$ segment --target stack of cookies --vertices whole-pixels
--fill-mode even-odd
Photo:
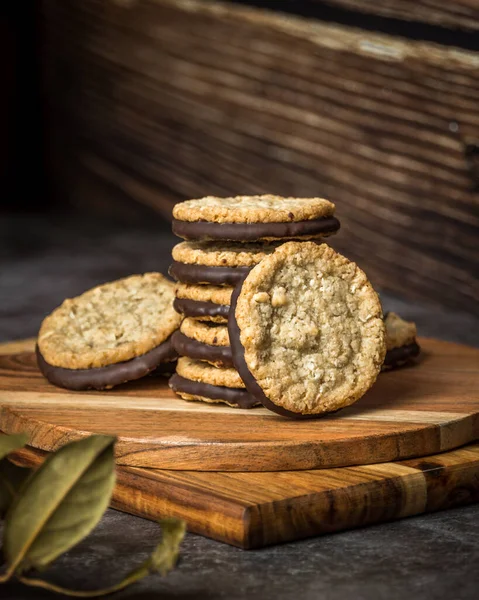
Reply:
[[[363,272],[354,264],[319,242],[339,229],[339,222],[334,216],[335,204],[320,198],[289,198],[268,195],[228,198],[207,197],[178,204],[174,210],[173,232],[186,240],[173,248],[173,261],[169,272],[179,282],[174,307],[184,318],[179,331],[172,336],[173,345],[180,356],[176,373],[170,380],[171,388],[184,399],[226,403],[234,407],[249,408],[260,404],[287,416],[310,416],[338,409],[355,401],[372,385],[381,367],[385,352],[385,336],[379,300]]]

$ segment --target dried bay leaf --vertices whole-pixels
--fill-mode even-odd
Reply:
[[[0,460],[6,457],[10,453],[21,448],[26,444],[28,440],[28,436],[24,434],[7,435],[1,434],[0,437]]]
[[[104,596],[120,591],[150,574],[158,572],[164,576],[176,565],[178,559],[180,546],[186,531],[186,525],[184,521],[172,518],[159,521],[162,531],[162,539],[149,558],[138,567],[128,574],[122,581],[107,588],[89,591],[78,591],[64,588],[44,580],[26,577],[21,575],[18,576],[18,580],[30,586],[38,587],[62,594],[72,597],[83,598],[92,598]]]
[[[28,442],[28,436],[25,434],[10,435],[0,434],[0,518],[2,518],[11,504],[19,488],[29,474],[29,470],[14,465],[5,458],[8,454],[23,447]]]
[[[43,569],[56,558],[83,539],[96,525],[108,506],[115,481],[113,448],[115,437],[96,435],[79,441],[70,443],[48,457],[38,470],[28,479],[7,513],[4,535],[3,552],[7,562],[8,570],[4,580],[15,572],[20,573],[30,568]]]
[[[32,471],[30,469],[18,466],[4,458],[5,459],[0,460],[0,518],[3,518],[8,509],[24,483]]]

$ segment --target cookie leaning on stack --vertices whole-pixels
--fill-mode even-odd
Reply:
[[[228,328],[233,361],[248,391],[266,407],[284,416],[296,417],[310,417],[336,411],[355,402],[372,386],[380,371],[386,351],[385,330],[379,298],[361,269],[325,244],[320,245],[309,242],[289,242],[284,244],[252,270],[241,284],[235,288],[229,315]]]
[[[36,350],[38,366],[46,378],[55,385],[75,390],[95,389],[99,390],[108,389],[125,382],[138,379],[152,372],[166,371],[171,374],[177,355],[171,341],[171,335],[179,328],[182,318],[173,308],[175,285],[158,273],[147,273],[143,275],[136,275],[96,287],[75,298],[67,300],[42,322]]]

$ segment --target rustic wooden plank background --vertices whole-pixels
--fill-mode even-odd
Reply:
[[[319,4],[328,4],[358,11],[411,21],[416,21],[446,27],[460,28],[466,30],[479,30],[479,3],[475,0],[312,0]]]
[[[477,248],[479,225],[478,175],[469,153],[479,139],[479,54],[463,49],[404,39],[228,3],[178,0],[104,1],[47,0],[44,7],[45,41],[45,97],[50,123],[50,157],[56,192],[61,199],[130,217],[142,205],[169,217],[174,201],[209,194],[274,192],[286,195],[325,195],[336,201],[343,228],[332,244],[361,263],[377,285],[403,294],[474,311],[479,299],[479,259]]]

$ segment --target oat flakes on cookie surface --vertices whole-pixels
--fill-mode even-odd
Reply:
[[[385,317],[386,336],[387,346],[387,350],[389,350],[411,344],[415,343],[417,332],[416,324],[413,322],[409,322],[404,320],[397,314],[393,312],[389,312]]]
[[[247,242],[272,241],[292,239],[314,239],[330,235],[336,232],[340,226],[339,221],[334,217],[335,205],[324,198],[296,198],[271,195],[258,195],[221,198],[209,196],[203,198],[181,202],[174,207],[172,229],[176,235],[187,240],[200,241],[217,241]]]
[[[227,242],[223,243],[211,242],[182,242],[173,247],[172,256],[175,261],[187,264],[208,266],[215,267],[250,267],[254,266],[267,256],[273,253],[278,243],[267,244],[255,243],[241,243]]]
[[[43,358],[51,365],[68,369],[85,369],[98,368],[130,360],[146,353],[163,343],[180,325],[182,318],[173,308],[175,285],[159,273],[147,273],[142,275],[135,275],[98,286],[77,297],[66,300],[43,321],[38,338],[38,347]]]
[[[323,198],[302,198],[284,197],[268,194],[269,195],[241,196],[223,198],[210,196],[199,199],[189,200],[177,204],[173,210],[173,218],[184,221],[205,221],[219,223],[272,223],[310,220],[334,215],[335,204]]]
[[[202,401],[210,404],[223,403],[235,408],[250,409],[260,404],[246,389],[238,373],[232,368],[218,368],[197,360],[183,357],[178,360],[177,371],[170,379],[169,384],[170,388],[183,399]]]
[[[217,368],[205,362],[185,357],[179,358],[176,371],[178,375],[191,380],[216,386],[221,386],[233,388],[244,388],[245,386],[240,376],[236,370],[232,368]]]
[[[201,343],[216,346],[229,346],[229,339],[227,325],[212,323],[209,324],[189,318],[185,318],[181,325],[180,329],[181,333],[190,338]]]
[[[221,286],[185,284],[178,284],[176,294],[178,298],[191,300],[199,302],[209,302],[217,304],[229,306],[232,293],[235,288],[228,286]]]
[[[234,286],[246,276],[253,266],[257,264],[266,256],[273,252],[277,244],[234,243],[230,242],[217,243],[205,242],[183,242],[173,248],[173,261],[169,268],[169,274],[177,281],[189,284]]]
[[[288,416],[317,415],[338,410],[355,402],[371,387],[380,371],[386,351],[385,330],[379,298],[361,269],[325,244],[319,245],[309,242],[290,242],[281,246],[272,254],[255,267],[234,293],[228,328],[234,363],[247,387],[266,407]]]
[[[416,323],[405,321],[400,316],[393,312],[388,312],[384,317],[386,332],[386,337],[387,351],[382,369],[384,371],[390,370],[410,364],[416,361],[422,351],[416,339],[417,332]]]

